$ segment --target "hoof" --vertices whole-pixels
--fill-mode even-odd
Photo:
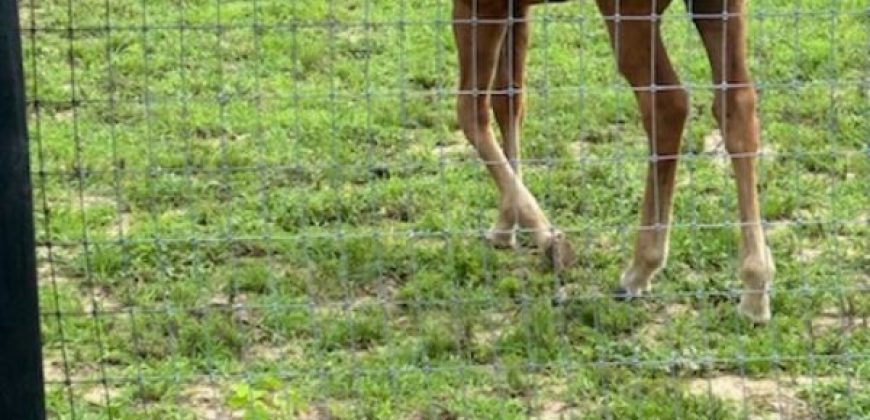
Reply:
[[[570,243],[562,232],[557,232],[551,239],[544,252],[547,264],[553,267],[554,271],[559,272],[572,266],[576,261],[574,250]]]
[[[756,292],[745,292],[741,298],[738,308],[738,313],[753,323],[759,325],[765,325],[771,320],[771,313],[769,300],[769,296],[766,292],[762,293]]]
[[[484,239],[492,246],[497,249],[515,249],[518,247],[517,243],[516,236],[513,230],[506,231],[504,230],[491,229],[483,235]]]
[[[619,286],[623,293],[631,297],[639,297],[650,292],[652,288],[652,278],[659,269],[650,270],[642,269],[632,266],[621,274]]]
[[[625,302],[633,300],[640,298],[651,291],[651,286],[647,285],[643,287],[631,287],[624,285],[622,285],[612,290],[611,294],[616,301]]]
[[[632,300],[637,297],[633,294],[629,292],[626,288],[620,286],[612,290],[611,294],[616,302],[627,302]]]

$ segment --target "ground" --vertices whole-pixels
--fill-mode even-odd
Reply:
[[[681,1],[664,16],[665,39],[694,104],[683,145],[670,260],[649,297],[626,305],[608,296],[628,258],[643,180],[646,146],[629,89],[615,71],[600,19],[589,1],[541,7],[534,12],[524,151],[526,181],[556,225],[565,229],[577,246],[579,266],[555,275],[530,250],[491,250],[479,237],[495,217],[496,194],[490,180],[459,133],[453,111],[456,67],[447,0],[310,2],[246,1],[21,0],[39,264],[48,412],[56,418],[602,418],[866,418],[870,416],[869,299],[870,134],[866,3],[861,0],[751,1],[751,67],[759,89],[764,151],[759,164],[763,214],[777,267],[771,324],[755,328],[735,315],[737,242],[734,184],[710,112],[709,69]],[[558,289],[571,290],[563,305],[554,307],[550,300]]]

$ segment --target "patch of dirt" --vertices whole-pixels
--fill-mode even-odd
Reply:
[[[329,420],[334,418],[330,413],[328,409],[319,405],[315,405],[315,406],[304,412],[298,414],[296,418],[300,420]]]
[[[564,402],[555,400],[553,401],[547,401],[543,403],[540,412],[536,415],[531,417],[534,419],[545,420],[555,420],[565,418],[571,418],[564,413],[570,408]]]
[[[235,307],[240,305],[244,305],[247,301],[247,297],[244,293],[240,293],[234,296],[231,296],[221,292],[216,292],[210,299],[208,305],[214,307],[227,307],[231,306]]]
[[[70,382],[74,384],[77,383],[92,382],[101,377],[98,367],[95,363],[72,362],[71,350],[68,346],[68,371],[65,371],[62,354],[60,349],[54,348],[48,349],[44,348],[42,356],[43,366],[43,372],[45,381],[49,383],[62,384],[66,381],[68,373]]]
[[[247,325],[251,325],[253,321],[253,315],[246,304],[247,300],[247,296],[245,294],[241,293],[234,296],[230,299],[231,296],[218,292],[209,299],[209,306],[216,308],[221,308],[232,312],[232,316],[235,321]]]
[[[59,351],[44,350],[43,351],[43,369],[44,381],[52,383],[63,383],[66,379],[65,370],[62,355]]]
[[[823,252],[821,249],[805,247],[802,247],[798,252],[796,256],[797,261],[804,263],[808,263],[818,258]]]
[[[275,362],[288,359],[299,360],[304,356],[304,352],[303,348],[297,345],[271,345],[267,343],[257,343],[245,348],[244,359],[248,361],[255,361]]]
[[[43,373],[45,382],[50,383],[63,383],[66,378],[64,373],[63,364],[61,360],[54,361],[50,361],[43,359]]]
[[[390,309],[394,307],[394,298],[399,288],[398,284],[403,281],[389,276],[381,276],[375,284],[361,287],[359,292],[363,294],[356,297],[350,305],[351,310],[371,305],[381,306]]]
[[[725,148],[724,140],[721,133],[717,128],[706,135],[703,140],[703,153],[710,156],[712,162],[719,166],[723,167],[727,165],[727,152]]]
[[[813,377],[800,376],[793,378],[788,379],[798,386],[807,387],[811,386],[815,383],[815,386],[824,385],[830,384],[835,382],[834,378],[828,377]]]
[[[723,167],[730,165],[729,154],[725,146],[725,142],[721,132],[716,128],[704,137],[703,142],[703,154],[708,155],[716,166]],[[759,158],[763,158],[766,155],[771,155],[775,153],[771,144],[763,143],[759,152]]]
[[[583,141],[580,141],[571,143],[568,147],[569,156],[573,159],[581,159],[588,156],[589,154],[588,152],[590,147],[588,143]]]
[[[799,419],[809,419],[813,417],[808,403],[797,396],[797,390],[794,385],[799,385],[800,381],[796,380],[790,383],[785,380],[777,381],[770,379],[754,379],[731,375],[723,375],[705,379],[692,379],[688,385],[688,391],[694,395],[711,395],[716,398],[742,404],[745,400],[748,411],[747,416],[751,419],[772,419],[776,418]]]
[[[111,223],[106,226],[105,233],[109,238],[116,239],[119,237],[119,229],[121,229],[124,236],[128,235],[131,223],[131,215],[128,208],[122,203],[118,213],[118,218],[113,219]],[[96,207],[108,207],[117,208],[117,202],[115,197],[90,194],[84,194],[81,199],[81,204],[85,210]],[[74,206],[79,207],[79,201],[77,197],[73,197]]]
[[[223,397],[218,385],[202,383],[191,385],[182,391],[181,395],[184,400],[184,405],[192,410],[198,419],[207,420],[220,420],[239,419],[243,418],[244,413],[241,411],[232,411],[223,407]]]
[[[53,118],[57,121],[61,122],[64,121],[68,121],[72,119],[74,114],[74,110],[71,108],[69,109],[59,110],[53,114]]]
[[[475,158],[477,155],[475,149],[467,142],[464,144],[456,144],[437,146],[433,150],[433,154],[440,159],[442,156],[446,159],[453,159],[462,160]]]
[[[263,344],[256,344],[245,348],[244,357],[245,360],[254,361],[254,360],[258,361],[275,362],[282,359],[284,352],[282,348]]]
[[[664,314],[668,317],[665,321],[670,319],[690,313],[694,313],[694,309],[690,305],[679,303],[672,303],[665,306]]]
[[[846,258],[851,259],[866,258],[866,255],[863,251],[862,247],[858,246],[858,240],[856,236],[836,235],[834,238],[834,245],[836,252]]]
[[[62,274],[58,266],[60,261],[65,258],[60,255],[61,249],[57,247],[51,248],[51,258],[49,258],[49,248],[45,246],[36,247],[37,275],[38,282],[41,286],[48,285],[53,283],[58,284],[68,283],[70,279]]]
[[[811,320],[811,324],[812,332],[816,335],[823,334],[833,330],[839,330],[845,332],[850,331],[855,325],[854,319],[847,314],[843,314],[837,307],[824,308],[820,313]]]
[[[191,403],[198,405],[211,405],[221,401],[221,394],[216,386],[207,384],[195,384],[188,387],[180,394],[184,397]]]
[[[510,322],[509,317],[505,314],[496,312],[487,316],[485,321],[481,323],[480,328],[475,328],[474,335],[474,342],[482,346],[490,347],[496,344],[501,337],[504,329]]]
[[[477,153],[471,144],[466,139],[461,130],[456,130],[448,137],[438,141],[437,145],[433,148],[427,150],[428,146],[418,146],[416,152],[419,154],[432,154],[436,159],[455,160],[460,160],[473,159],[477,157]]]
[[[74,249],[62,247],[51,247],[51,259],[49,259],[49,247],[37,247],[37,274],[40,287],[51,287],[52,283],[59,285],[74,282],[81,284],[86,280],[79,277],[69,277],[63,273],[70,273],[70,263],[75,257],[72,253]],[[83,309],[83,313],[91,313],[95,308],[99,311],[112,311],[120,309],[123,305],[110,295],[106,289],[99,287],[89,288],[85,287],[78,291],[79,300]]]
[[[553,302],[559,306],[571,304],[576,304],[578,297],[590,292],[584,290],[580,284],[572,282],[560,285],[553,295]]]
[[[99,195],[84,194],[81,198],[81,202],[85,208],[95,207],[102,206],[115,206],[116,202],[113,198]]]
[[[129,237],[132,215],[128,212],[123,212],[119,214],[119,218],[115,220],[110,224],[106,228],[106,232],[108,236],[112,239],[118,239],[122,235],[125,237]]]
[[[529,418],[539,420],[551,420],[580,418],[594,410],[592,406],[578,406],[574,403],[563,401],[568,397],[570,392],[564,378],[560,377],[554,381],[550,378],[545,377],[541,377],[536,386],[535,392],[538,396],[537,411]]]
[[[81,396],[83,400],[90,404],[98,406],[107,406],[107,398],[109,403],[120,394],[120,387],[98,385],[90,388],[84,391]]]
[[[639,343],[650,347],[656,345],[659,341],[666,324],[676,317],[680,317],[695,312],[691,305],[680,303],[668,303],[662,311],[658,311],[653,318],[638,329],[635,334]]]
[[[555,401],[548,403],[546,403],[542,411],[536,415],[531,416],[530,419],[543,420],[566,420],[570,419],[583,418],[589,414],[588,409],[584,409],[580,407],[569,406],[559,401]]]
[[[116,311],[123,307],[121,303],[116,300],[104,289],[100,287],[93,287],[90,293],[86,290],[82,292],[81,301],[82,303],[83,313],[92,313],[95,309],[99,312]]]
[[[644,325],[636,331],[636,335],[638,342],[648,347],[654,346],[658,340],[664,328],[663,324],[652,322]]]

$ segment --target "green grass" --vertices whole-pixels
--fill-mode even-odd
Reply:
[[[630,91],[616,73],[602,25],[592,5],[582,2],[536,9],[523,156],[541,163],[526,164],[526,180],[554,222],[569,231],[578,248],[579,266],[555,277],[530,252],[493,251],[477,238],[495,217],[496,193],[483,168],[465,153],[439,153],[439,146],[463,145],[453,111],[456,68],[447,1],[346,0],[342,2],[226,1],[110,1],[21,1],[23,31],[40,254],[42,325],[50,414],[59,418],[207,418],[210,411],[248,418],[513,418],[560,415],[587,418],[727,418],[775,414],[776,392],[734,399],[692,388],[696,380],[740,375],[755,383],[776,379],[790,409],[820,418],[868,417],[868,314],[870,173],[867,68],[868,20],[865,1],[768,0],[751,3],[751,66],[760,91],[765,156],[760,163],[763,211],[777,267],[772,324],[754,329],[735,315],[737,237],[735,193],[727,164],[704,153],[704,138],[712,128],[707,62],[681,1],[665,16],[665,37],[682,79],[692,88],[692,115],[685,135],[669,264],[657,280],[655,297],[628,306],[607,297],[628,257],[643,180],[645,145]],[[570,284],[577,299],[565,307],[552,307],[549,300],[558,284]]]

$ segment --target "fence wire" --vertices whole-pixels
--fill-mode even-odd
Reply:
[[[58,418],[829,418],[870,417],[868,332],[870,256],[870,86],[868,4],[862,0],[748,1],[750,83],[714,83],[694,19],[735,19],[737,15],[692,13],[701,1],[675,2],[657,16],[599,15],[592,1],[536,5],[528,17],[508,18],[510,44],[516,25],[531,25],[525,85],[471,91],[457,84],[459,65],[452,26],[503,24],[483,12],[497,2],[475,1],[480,17],[456,20],[449,1],[93,0],[24,0],[20,1],[37,228],[37,247],[47,407]],[[521,149],[523,180],[553,224],[574,243],[577,265],[554,273],[532,245],[534,233],[521,228],[516,249],[497,250],[481,239],[497,216],[499,193],[456,119],[457,96],[526,97]],[[650,153],[633,94],[663,95],[676,85],[629,85],[618,72],[604,22],[616,24],[615,49],[651,47],[619,43],[620,27],[654,18],[691,104],[679,154]],[[740,221],[730,158],[757,157],[762,225],[776,264],[770,325],[755,327],[738,315]],[[663,225],[637,227],[647,165],[678,159],[669,255],[649,295],[624,303],[611,294],[631,259],[636,234]],[[757,89],[762,148],[730,157],[711,111],[715,89]]]

